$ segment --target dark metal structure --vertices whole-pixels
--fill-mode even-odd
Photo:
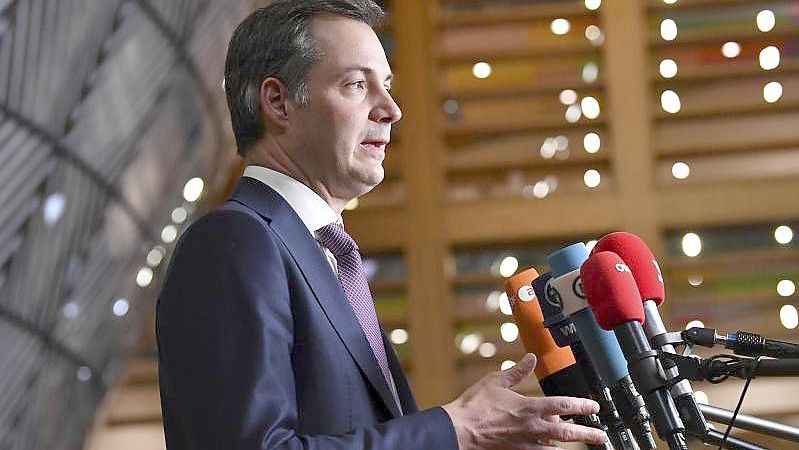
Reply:
[[[223,96],[221,84],[225,47],[231,30],[252,7],[251,3],[219,0],[0,0],[0,450],[80,449],[96,409],[144,326],[149,326],[155,287],[171,241],[185,219],[177,207],[191,213],[195,206],[180,195],[186,181],[194,177],[211,177],[212,163],[228,143],[226,120],[220,107]]]

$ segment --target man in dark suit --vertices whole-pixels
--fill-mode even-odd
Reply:
[[[226,90],[239,152],[249,164],[230,201],[194,223],[178,242],[157,309],[161,396],[168,449],[381,449],[388,450],[439,449],[550,448],[550,440],[603,442],[602,432],[559,421],[559,415],[594,413],[599,407],[589,400],[566,398],[526,398],[509,389],[531,373],[536,359],[529,354],[510,370],[490,374],[448,405],[419,411],[393,350],[379,327],[356,245],[344,230],[340,214],[348,201],[368,192],[384,178],[382,163],[392,126],[402,115],[389,93],[392,75],[382,47],[372,28],[383,12],[370,0],[280,0],[253,13],[240,24],[231,39],[225,68]]]

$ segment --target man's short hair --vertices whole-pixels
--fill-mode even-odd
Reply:
[[[225,90],[239,155],[244,156],[252,145],[262,137],[264,132],[260,102],[260,86],[264,79],[271,76],[277,78],[286,85],[295,102],[305,106],[310,102],[307,80],[308,70],[322,56],[310,32],[311,19],[317,14],[331,14],[363,22],[374,28],[384,17],[383,9],[372,0],[278,0],[265,7],[257,9],[241,22],[234,32],[229,44],[225,66]]]

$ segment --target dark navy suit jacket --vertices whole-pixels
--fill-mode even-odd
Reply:
[[[405,416],[400,413],[361,328],[329,263],[302,221],[283,198],[259,181],[244,177],[229,202],[193,223],[178,242],[157,307],[156,326],[158,340],[161,399],[167,445],[170,450],[340,449],[457,450],[457,440],[448,414],[440,407],[419,412],[391,345],[384,339],[391,369]]]

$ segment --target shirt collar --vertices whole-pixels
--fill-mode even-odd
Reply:
[[[322,227],[331,223],[337,223],[343,226],[343,220],[341,216],[335,213],[328,203],[320,196],[303,183],[287,175],[262,166],[251,165],[246,167],[243,175],[260,181],[274,190],[289,203],[292,208],[298,215],[311,234],[315,236],[315,232]]]

